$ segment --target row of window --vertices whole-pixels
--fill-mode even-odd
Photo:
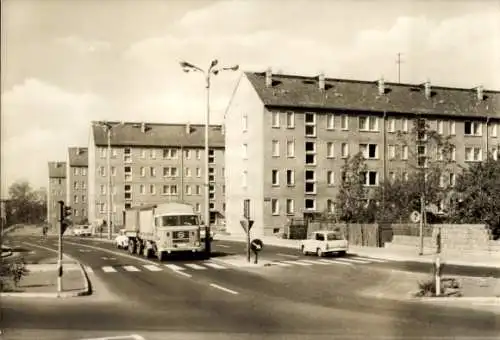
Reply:
[[[175,167],[163,167],[162,170],[163,177],[179,177],[179,168]],[[145,177],[149,174],[150,177],[156,177],[157,173],[157,168],[153,167],[140,167],[139,171],[141,177]],[[102,177],[106,177],[106,169],[103,165],[97,168],[98,175]],[[209,173],[210,181],[214,181],[214,178],[216,174],[216,169],[213,167],[209,167]],[[130,178],[132,175],[132,166],[125,166],[124,171],[125,177],[129,176]],[[192,177],[193,173],[192,169],[187,166],[184,170],[184,177]],[[202,168],[195,168],[195,174],[197,178],[202,176]],[[116,167],[112,166],[111,169],[111,176],[117,176],[117,171]],[[225,175],[225,168],[221,168],[221,176],[224,177]]]
[[[280,199],[276,198],[271,198],[271,212],[273,216],[278,216],[282,213],[282,209],[280,205]],[[286,215],[295,215],[295,199],[286,198],[285,201],[285,206],[284,211]],[[316,211],[316,198],[306,198],[304,201],[304,210],[309,211]],[[328,211],[332,213],[335,211],[335,202],[331,199],[327,199],[326,203]]]
[[[80,189],[87,189],[87,185],[86,181],[74,181],[73,185],[73,189],[77,190]]]
[[[163,159],[178,159],[180,153],[178,148],[166,148],[161,150],[155,149],[140,149],[140,159],[146,159],[148,155],[150,159],[157,159],[157,151],[159,151]],[[194,157],[198,160],[201,160],[202,154],[202,149],[187,149],[183,151],[184,155],[184,158],[188,160]],[[130,148],[124,148],[124,158],[125,162],[131,161],[132,152]],[[101,158],[107,158],[107,148],[101,147],[98,151]],[[214,162],[215,158],[215,153],[213,149],[209,149],[209,162]],[[116,148],[111,148],[111,158],[116,158],[118,153]]]
[[[184,186],[184,193],[187,195],[202,195],[202,185],[192,185],[188,184]],[[155,184],[146,185],[141,183],[138,188],[139,188],[139,193],[143,195],[148,194],[155,195],[157,191]],[[162,189],[161,194],[166,195],[177,195],[178,191],[177,189],[178,187],[176,183],[171,185],[164,185],[160,186]],[[127,199],[127,193],[131,198],[132,190],[132,185],[127,185],[123,188]],[[100,185],[100,195],[106,195],[107,191],[107,186],[103,184],[104,185]],[[214,194],[214,195],[210,195],[211,197],[215,195],[215,185],[209,185],[209,194]],[[116,193],[116,188],[114,185],[112,188],[112,194],[115,195]],[[225,185],[222,185],[222,194],[225,194]]]
[[[99,213],[103,214],[107,213],[107,207],[106,203],[102,202],[97,202],[99,203],[96,203]],[[195,203],[194,205],[196,213],[201,213],[202,206],[201,203]],[[211,210],[215,209],[215,204],[213,203],[209,203],[209,209]],[[125,209],[131,208],[131,203],[125,203]],[[113,204],[113,213],[117,213],[117,206]],[[226,205],[224,202],[222,205],[222,210],[225,211],[226,209]],[[82,212],[85,211],[83,208]]]
[[[354,118],[347,115],[336,115],[329,112],[326,116],[326,127],[327,131],[336,129],[339,123],[341,130],[349,131],[349,118]],[[365,131],[380,132],[379,122],[380,117],[374,116],[358,116],[358,131]],[[398,130],[404,132],[408,132],[410,119],[406,118],[401,118],[389,117],[387,120],[387,132],[395,132]],[[433,120],[429,121],[430,128],[440,134],[444,134],[445,122],[448,126],[447,131],[448,135],[456,135],[456,121]],[[304,127],[306,136],[316,136],[317,116],[315,113],[309,112],[304,113]],[[469,136],[482,136],[484,123],[473,121],[464,121],[464,135]],[[291,129],[295,128],[295,112],[286,112],[285,117],[285,127]],[[281,112],[271,112],[271,126],[274,128],[281,128]],[[491,128],[489,137],[498,137],[499,123],[488,124]],[[243,115],[243,131],[247,131],[248,127],[248,115]]]
[[[84,195],[81,196],[81,200],[80,202],[79,199],[80,196],[78,195],[74,195],[73,198],[73,203],[76,204],[80,203],[84,203],[88,202],[86,200],[86,196]]]
[[[87,174],[87,168],[81,167],[74,167],[73,170],[73,175],[77,176],[81,175],[82,176],[86,176]]]

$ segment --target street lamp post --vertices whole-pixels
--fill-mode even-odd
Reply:
[[[240,68],[237,64],[231,67],[224,67],[216,68],[218,60],[214,58],[206,71],[195,65],[185,61],[181,61],[180,64],[184,72],[199,72],[204,73],[206,85],[206,106],[205,129],[204,147],[205,151],[204,165],[205,169],[204,176],[205,195],[204,210],[205,232],[205,250],[208,256],[211,252],[210,235],[210,215],[209,192],[210,185],[208,167],[209,169],[209,134],[210,112],[210,94],[211,78],[212,74],[215,75],[222,71],[236,71]]]

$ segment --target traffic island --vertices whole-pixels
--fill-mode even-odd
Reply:
[[[10,278],[5,279],[0,297],[37,298],[65,298],[89,295],[91,294],[91,288],[89,280],[83,266],[76,262],[66,262],[63,266],[64,273],[62,277],[62,292],[57,292],[57,287],[58,269],[57,264],[36,264],[26,265],[26,273],[17,284]]]
[[[216,262],[227,265],[231,267],[240,268],[255,268],[268,267],[273,265],[273,261],[265,260],[259,258],[257,263],[253,263],[255,262],[253,256],[249,263],[246,255],[229,255],[222,257],[216,257],[211,259],[212,262]]]

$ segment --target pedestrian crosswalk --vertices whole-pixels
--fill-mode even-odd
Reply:
[[[108,274],[123,272],[158,272],[167,271],[182,272],[189,271],[224,270],[234,267],[233,265],[221,263],[217,263],[214,261],[207,261],[203,262],[198,262],[194,263],[190,262],[166,263],[135,265],[128,264],[126,265],[118,265],[97,267],[85,266],[87,273],[100,272]],[[331,265],[350,266],[376,264],[387,262],[386,260],[361,257],[351,257],[331,258],[315,258],[307,259],[301,258],[271,261],[268,266],[283,267],[283,268],[300,267],[309,268],[315,266],[326,266]]]

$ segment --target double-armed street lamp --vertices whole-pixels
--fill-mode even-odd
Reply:
[[[205,249],[208,255],[210,252],[210,215],[209,192],[209,174],[208,170],[209,166],[209,134],[210,112],[210,96],[211,76],[216,75],[223,71],[236,71],[240,68],[237,64],[231,67],[216,67],[218,64],[218,60],[214,58],[206,71],[193,64],[185,61],[181,61],[180,64],[184,72],[201,72],[205,76],[206,88],[206,108],[205,131],[205,157],[204,161],[205,165],[204,175],[205,197],[204,205],[205,235]]]

